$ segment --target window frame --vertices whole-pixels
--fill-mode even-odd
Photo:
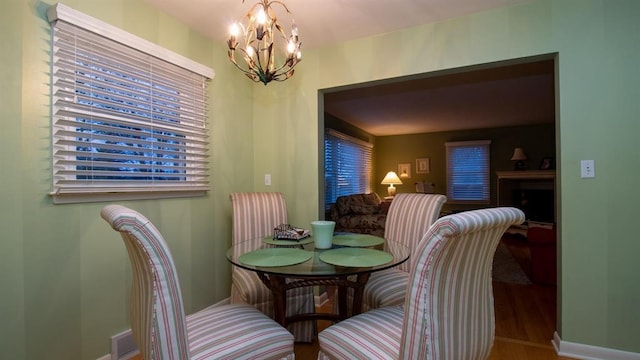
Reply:
[[[71,8],[60,2],[48,8],[47,15],[52,27],[51,95],[52,161],[52,190],[49,194],[55,204],[126,200],[203,196],[210,188],[208,182],[209,170],[208,166],[209,148],[208,104],[206,84],[216,75],[212,69],[171,51]],[[129,47],[131,51],[148,57],[149,64],[153,63],[193,74],[196,79],[185,90],[184,83],[172,90],[180,97],[192,90],[202,105],[200,112],[194,115],[187,113],[182,99],[172,99],[177,114],[172,123],[165,121],[165,128],[174,128],[167,133],[161,126],[154,128],[152,123],[161,124],[156,118],[156,102],[150,103],[146,122],[126,115],[117,115],[108,121],[112,124],[125,123],[116,134],[122,139],[125,132],[133,132],[132,143],[137,146],[148,137],[157,139],[171,137],[168,143],[187,147],[169,160],[157,154],[149,156],[150,151],[142,151],[143,162],[159,163],[170,168],[181,168],[183,172],[169,180],[156,170],[150,170],[150,176],[138,176],[136,180],[127,180],[131,186],[110,180],[118,177],[106,178],[107,185],[86,185],[62,186],[61,179],[79,183],[82,177],[66,173],[77,173],[82,156],[68,154],[81,154],[79,145],[67,145],[63,156],[61,142],[63,130],[76,131],[84,126],[77,112],[68,116],[61,115],[61,106],[55,101],[60,99],[55,90],[58,90],[55,60],[59,60],[54,40],[58,21],[81,31],[88,31],[92,37],[97,36],[107,44]],[[64,99],[79,109],[77,88],[79,83],[75,81],[70,88],[75,93]],[[176,80],[179,76],[168,72],[156,77],[162,80],[167,79]],[[110,166],[120,174],[128,174],[115,166]],[[144,132],[144,127],[150,127],[158,130]],[[121,150],[120,156],[128,154],[130,150]],[[144,166],[135,162],[137,171]],[[99,134],[104,132],[93,130],[89,134]],[[194,158],[202,159],[194,165]],[[162,142],[155,140],[154,147]],[[136,124],[150,124],[141,127]],[[154,92],[157,85],[152,85]]]
[[[354,194],[348,191],[344,193],[339,190],[340,184],[335,184],[336,191],[330,192],[326,190],[329,184],[327,180],[328,175],[327,167],[331,165],[327,160],[327,141],[333,138],[336,143],[339,141],[349,146],[359,148],[365,152],[362,156],[366,156],[363,160],[368,167],[358,175],[360,176],[357,193],[370,193],[372,190],[373,166],[373,149],[374,145],[370,143],[353,137],[332,129],[328,128],[325,130],[324,145],[324,196],[325,212],[329,209],[331,204],[335,203],[335,200],[340,196]],[[333,161],[335,167],[335,161]]]
[[[490,204],[491,198],[491,140],[479,140],[475,141],[445,142],[446,152],[446,172],[447,202],[453,204]],[[481,194],[482,198],[478,199],[463,198],[454,196],[454,178],[459,176],[453,172],[453,168],[451,152],[457,149],[468,148],[479,148],[483,148],[485,157],[481,166],[481,174],[471,174],[481,177],[481,190],[477,193]],[[478,171],[471,171],[477,173]],[[469,192],[472,194],[475,192]]]

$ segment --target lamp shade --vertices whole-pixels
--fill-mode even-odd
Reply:
[[[400,185],[403,183],[402,182],[398,176],[394,171],[389,171],[386,175],[382,181],[381,184],[388,185]]]
[[[519,161],[523,160],[527,160],[527,157],[522,148],[515,148],[511,160]]]

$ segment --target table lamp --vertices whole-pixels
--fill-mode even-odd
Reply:
[[[514,149],[514,152],[511,159],[512,161],[516,161],[514,165],[514,170],[524,170],[526,167],[524,161],[525,160],[527,160],[527,157],[523,150],[524,149],[519,147]]]
[[[394,171],[389,171],[386,175],[382,181],[381,184],[385,185],[389,185],[388,190],[388,195],[393,197],[396,193],[396,189],[393,185],[400,185],[403,183],[402,182],[398,176]]]

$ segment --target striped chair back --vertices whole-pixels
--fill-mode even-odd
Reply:
[[[131,329],[143,358],[148,360],[189,359],[185,316],[179,281],[173,259],[167,244],[158,230],[147,218],[135,211],[119,205],[106,205],[101,212],[102,218],[108,222],[112,228],[120,233],[127,249],[132,269]]]
[[[424,236],[412,255],[413,259],[406,296],[400,359],[483,359],[488,357],[493,343],[495,327],[491,272],[493,256],[503,234],[510,225],[523,223],[524,213],[516,208],[493,208],[459,213],[438,219]]]
[[[401,193],[396,195],[391,203],[387,216],[385,226],[385,239],[398,241],[408,246],[413,251],[417,246],[418,242],[427,230],[439,216],[442,207],[447,199],[445,195],[435,194],[411,193]],[[398,269],[408,273],[410,269],[412,256],[409,261],[398,266]]]
[[[230,194],[233,212],[232,239],[234,246],[244,242],[246,248],[238,249],[243,252],[254,250],[260,242],[250,243],[245,242],[249,240],[258,240],[263,237],[268,236],[273,234],[274,228],[276,225],[287,223],[287,212],[286,203],[283,194],[279,192],[238,192]]]
[[[229,194],[233,210],[232,233],[232,239],[235,251],[241,254],[257,249],[262,245],[262,238],[273,235],[274,229],[277,225],[288,223],[286,202],[282,193],[278,192],[238,192]],[[232,266],[232,276],[231,303],[246,302],[273,318],[273,304],[271,292],[258,277],[255,272]],[[314,304],[313,289],[309,287],[289,290],[287,294],[287,311],[288,315],[311,312],[315,311]],[[288,329],[294,334],[296,341],[310,342],[316,334],[315,321],[301,321],[289,325]]]

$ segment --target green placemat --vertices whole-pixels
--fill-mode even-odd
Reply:
[[[266,237],[261,240],[265,243],[273,245],[290,246],[303,245],[308,244],[314,241],[312,237],[310,236],[306,238],[302,239],[298,241],[292,240],[284,240],[274,239],[270,236]]]
[[[357,247],[369,247],[379,245],[384,243],[384,238],[379,237],[371,235],[363,234],[346,234],[334,236],[333,240],[333,244],[342,246]]]
[[[372,249],[352,247],[346,247],[344,248],[332,249],[321,253],[319,257],[323,262],[334,265],[350,267],[371,267],[385,264],[393,260],[393,256],[390,254],[383,251]]]
[[[311,252],[295,248],[266,248],[249,252],[244,254],[239,257],[239,261],[247,265],[266,267],[273,267],[293,265],[304,262],[312,258],[314,254]]]

